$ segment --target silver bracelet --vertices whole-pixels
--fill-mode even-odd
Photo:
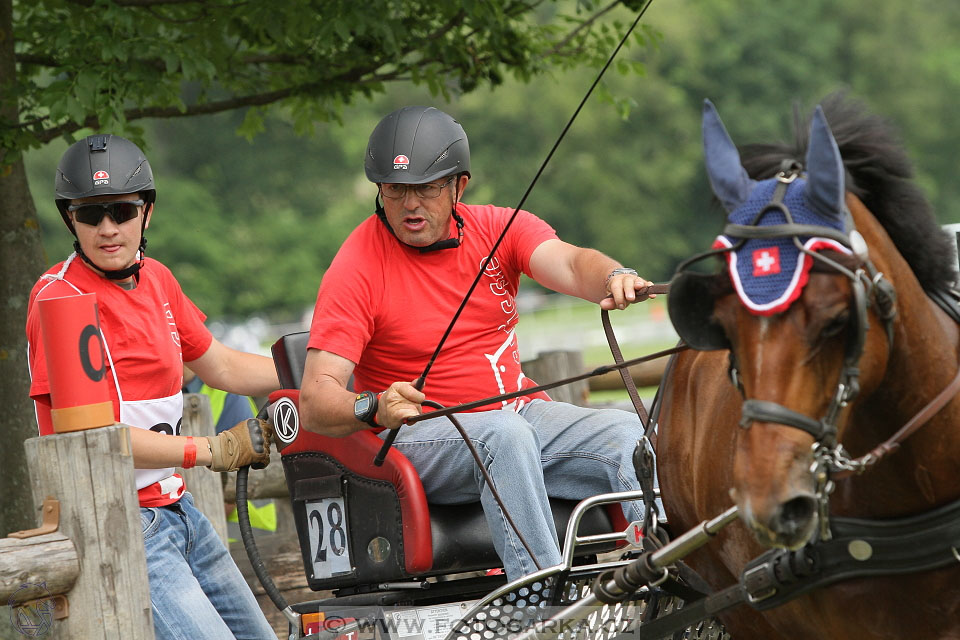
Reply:
[[[610,273],[606,278],[605,283],[605,287],[609,288],[609,282],[611,278],[617,275],[626,274],[638,276],[638,272],[631,268],[620,267],[613,270]]]

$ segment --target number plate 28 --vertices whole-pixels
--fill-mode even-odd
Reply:
[[[304,502],[309,532],[310,552],[314,579],[324,579],[339,575],[350,573],[352,569],[350,558],[349,540],[346,511],[343,497],[337,497]]]

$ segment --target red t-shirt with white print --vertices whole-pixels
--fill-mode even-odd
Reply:
[[[400,243],[375,215],[366,220],[347,238],[323,278],[318,295],[308,346],[336,354],[355,363],[354,389],[380,391],[397,381],[411,381],[419,376],[513,211],[512,208],[458,204],[456,209],[464,220],[464,235],[461,247],[424,253]],[[535,386],[522,372],[515,328],[519,318],[515,301],[521,272],[529,275],[529,257],[540,243],[558,236],[550,226],[532,214],[520,210],[428,375],[424,391],[428,399],[450,406]],[[527,396],[476,410],[500,408],[518,409],[532,398]],[[550,399],[542,392],[532,397]],[[451,218],[451,236],[456,230]]]

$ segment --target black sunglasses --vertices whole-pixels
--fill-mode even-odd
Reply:
[[[78,222],[93,226],[98,226],[106,214],[118,225],[138,217],[141,208],[144,204],[144,200],[139,200],[96,203],[87,203],[67,206],[67,210],[74,213],[74,219]]]

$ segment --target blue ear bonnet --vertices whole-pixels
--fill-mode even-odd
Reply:
[[[806,281],[812,259],[801,254],[791,236],[765,239],[748,239],[737,249],[726,254],[732,281],[743,303],[754,313],[767,315],[784,310],[799,296]],[[788,223],[784,213],[778,209],[770,209],[758,220],[758,215],[771,202],[778,180],[772,178],[756,183],[748,198],[728,215],[728,223],[742,225],[769,226]],[[844,231],[844,225],[840,218],[827,218],[813,211],[805,196],[807,181],[803,178],[797,178],[788,186],[782,202],[791,213],[793,223],[822,226]],[[828,249],[849,253],[848,249],[832,239],[804,236],[799,236],[800,243],[809,250]],[[720,234],[713,247],[733,247],[739,239]]]
[[[821,108],[816,108],[811,123],[809,142],[805,163],[807,172],[803,177],[781,173],[778,177],[760,181],[751,179],[742,165],[739,153],[711,102],[705,101],[703,109],[703,138],[707,173],[714,193],[729,212],[728,224],[762,227],[787,224],[812,225],[846,233],[849,216],[844,203],[844,168],[838,147]],[[772,238],[735,238],[720,234],[714,244],[714,248],[731,248],[742,242],[736,249],[725,253],[733,284],[742,302],[752,313],[768,315],[785,310],[800,294],[806,282],[813,258],[800,252],[794,238],[808,251],[830,249],[849,254],[850,250],[837,240],[807,236],[788,236]],[[785,188],[781,203],[790,212],[791,220],[779,209],[771,208],[762,217],[758,216],[774,199],[778,185]]]

